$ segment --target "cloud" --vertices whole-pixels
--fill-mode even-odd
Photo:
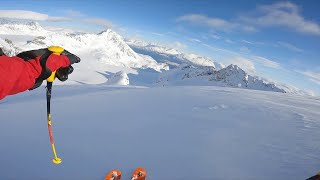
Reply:
[[[245,40],[240,40],[243,42],[248,44],[253,45],[255,43]]]
[[[219,52],[221,52],[234,56],[241,56],[241,54],[230,50],[217,47],[204,43],[202,43],[202,45],[210,49],[211,50]]]
[[[174,42],[173,46],[180,49],[184,49],[188,47],[188,46],[180,42],[176,41],[177,42]]]
[[[31,11],[17,10],[0,10],[0,18],[15,19],[29,20],[42,21],[71,21],[72,19],[64,17],[52,16],[48,16],[50,15],[35,12]]]
[[[251,60],[241,57],[235,57],[237,58],[225,59],[224,61],[225,63],[230,64],[234,64],[240,67],[246,71],[252,74],[255,74],[256,72],[256,70],[254,64]]]
[[[320,27],[319,23],[307,20],[301,15],[299,7],[295,4],[287,1],[288,2],[279,2],[269,5],[263,5],[258,7],[254,15],[248,16],[241,16],[239,19],[245,23],[257,26],[264,27],[271,27],[275,26],[282,27],[286,27],[295,31],[302,33],[316,35],[320,35]]]
[[[239,48],[240,51],[244,53],[250,53],[250,49],[248,47],[244,46],[243,46]]]
[[[259,28],[268,27],[285,27],[291,30],[301,33],[313,35],[320,35],[320,24],[314,21],[308,20],[303,17],[300,12],[300,8],[295,4],[288,1],[284,2],[277,2],[272,4],[266,5],[259,5],[256,9],[247,12],[240,16],[236,16],[231,20],[224,19],[216,17],[209,17],[205,15],[201,14],[189,14],[181,16],[177,18],[177,22],[185,22],[194,25],[206,27],[212,30],[229,31],[235,31],[256,32]]]
[[[255,28],[251,26],[246,25],[242,25],[234,22],[229,21],[219,18],[213,17],[209,17],[205,15],[195,14],[188,14],[190,15],[186,15],[178,17],[177,20],[179,22],[186,22],[190,24],[197,25],[198,25],[211,28],[211,29],[215,29],[225,31],[230,31],[235,29],[239,30],[248,31],[255,31]]]
[[[83,17],[86,15],[84,14],[79,11],[74,10],[70,9],[70,10],[65,11],[68,16],[75,17]]]
[[[320,85],[320,73],[311,71],[295,71],[306,76],[310,78],[311,81],[315,83]]]
[[[40,21],[51,21],[55,22],[68,21],[80,21],[88,23],[95,24],[108,28],[112,27],[112,22],[108,21],[108,20],[97,18],[93,18],[75,19],[66,17],[54,16],[50,16],[47,14],[40,13],[32,11],[18,10],[0,10],[0,18],[13,19],[27,20]],[[80,17],[85,16],[85,15],[78,11],[72,10],[68,10],[64,12],[69,16],[76,17]]]
[[[277,45],[278,45],[292,51],[299,52],[303,52],[303,50],[289,43],[285,42],[283,42],[279,41],[278,43],[277,41]]]
[[[171,31],[162,33],[156,32],[146,32],[157,36],[165,37],[163,36],[177,36],[177,34],[173,32],[169,32]]]
[[[281,65],[281,64],[275,61],[260,56],[248,54],[249,52],[250,54],[250,50],[248,47],[244,46],[240,47],[238,52],[237,50],[237,52],[226,49],[221,48],[217,47],[204,43],[201,44],[211,50],[218,52],[222,52],[229,55],[233,56],[235,58],[230,58],[234,60],[238,60],[241,62],[246,62],[245,64],[249,67],[251,67],[247,69],[253,70],[255,68],[252,68],[251,64],[258,64],[269,68],[285,70]],[[250,62],[250,63],[248,62],[249,60]]]
[[[72,21],[72,19],[70,18],[65,17],[61,17],[49,16],[47,20],[48,21],[60,22],[61,21]]]
[[[309,80],[319,85],[320,85],[320,81],[310,78]]]
[[[224,60],[224,61],[229,63],[231,64],[235,64],[252,74],[254,74],[256,73],[256,69],[255,65],[259,64],[263,66],[275,69],[283,69],[280,64],[276,62],[263,57],[257,56],[253,56],[249,58],[247,58],[239,56],[239,57],[232,58]]]
[[[112,27],[112,22],[109,21],[104,19],[98,18],[86,18],[81,20],[84,22],[85,22],[98,25],[102,26],[106,28],[108,28]]]
[[[211,39],[218,40],[222,38],[214,32],[208,32],[210,33],[201,34],[201,39],[207,40]]]
[[[194,42],[200,43],[201,41],[201,40],[194,38],[188,38],[189,41]]]
[[[308,94],[306,95],[312,96],[316,96],[316,92],[312,90],[308,89],[310,90],[305,89],[302,91],[304,91]]]
[[[216,18],[210,18],[206,16],[197,14],[192,14],[188,15],[182,16],[177,19],[179,21],[183,21],[191,23],[196,24],[207,26],[214,28],[223,29],[228,29],[233,27],[234,26],[233,24],[226,21],[222,19]]]
[[[229,39],[225,39],[225,42],[230,44],[234,44],[235,42]]]
[[[262,64],[264,66],[269,67],[275,69],[281,69],[281,65],[280,64],[276,62],[263,57],[257,56],[253,56],[255,62]]]
[[[214,38],[212,39],[218,39],[216,40],[221,39],[221,37],[215,34],[211,34],[210,37]]]
[[[166,34],[154,32],[151,32],[151,34],[158,36],[165,36]]]

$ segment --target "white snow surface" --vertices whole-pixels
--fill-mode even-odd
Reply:
[[[0,140],[1,144],[0,179],[45,179],[49,180],[88,179],[103,179],[106,173],[112,169],[120,169],[123,173],[123,179],[128,179],[135,167],[146,167],[149,180],[180,179],[191,179],[248,180],[252,179],[267,180],[301,180],[314,175],[320,168],[320,98],[232,88],[207,86],[195,86],[146,88],[133,86],[123,87],[100,85],[84,85],[82,86],[54,86],[52,94],[52,111],[53,133],[58,156],[62,158],[62,164],[55,166],[52,162],[52,154],[47,129],[45,91],[44,87],[6,98],[0,102]]]

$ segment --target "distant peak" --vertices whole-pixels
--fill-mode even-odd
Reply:
[[[123,38],[118,34],[110,29],[107,29],[97,34],[98,36],[102,36],[110,38],[121,39],[122,41]]]
[[[110,35],[119,36],[117,33],[110,29],[106,29],[97,34],[100,35]]]
[[[39,23],[34,21],[18,20],[8,19],[0,18],[0,24],[6,24],[13,25],[17,24],[32,26],[37,26],[37,27],[41,25]]]
[[[98,34],[98,35],[102,35],[103,34],[113,32],[109,29],[106,29],[104,30],[99,33]]]
[[[0,18],[0,24],[13,24],[13,21],[6,19]]]
[[[41,25],[37,22],[33,21],[30,21],[25,23],[28,25],[35,26],[39,26]]]
[[[228,66],[227,65],[226,69],[229,69],[240,70],[238,69],[242,70],[240,67],[234,64],[232,64]]]

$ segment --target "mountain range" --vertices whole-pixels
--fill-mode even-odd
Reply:
[[[20,52],[27,50],[43,48],[54,45],[62,46],[69,51],[78,55],[83,61],[75,66],[75,71],[71,76],[67,84],[98,84],[105,83],[111,85],[141,85],[150,87],[155,86],[167,86],[184,85],[191,86],[195,85],[216,86],[221,86],[287,93],[300,94],[306,94],[305,92],[291,86],[273,83],[262,78],[250,75],[237,65],[232,65],[226,66],[209,58],[194,54],[181,52],[175,49],[134,39],[125,39],[115,32],[109,29],[97,34],[72,32],[54,31],[47,29],[36,22],[17,22],[5,20],[0,20],[0,45],[7,55],[13,56]]]

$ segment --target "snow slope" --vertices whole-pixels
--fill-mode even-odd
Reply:
[[[192,179],[247,180],[251,179],[268,180],[301,180],[315,174],[320,168],[320,112],[320,98],[297,96],[287,94],[220,87],[207,87],[203,86],[183,87],[150,88],[132,87],[113,87],[102,85],[86,85],[84,86],[54,86],[52,98],[53,131],[58,154],[64,162],[60,165],[52,165],[52,155],[47,130],[44,88],[20,94],[0,101],[0,138],[1,144],[0,179],[44,179],[48,180],[89,179],[103,179],[107,171],[118,167],[123,173],[123,179],[128,179],[133,169],[139,166],[146,167],[150,180],[177,179]]]

